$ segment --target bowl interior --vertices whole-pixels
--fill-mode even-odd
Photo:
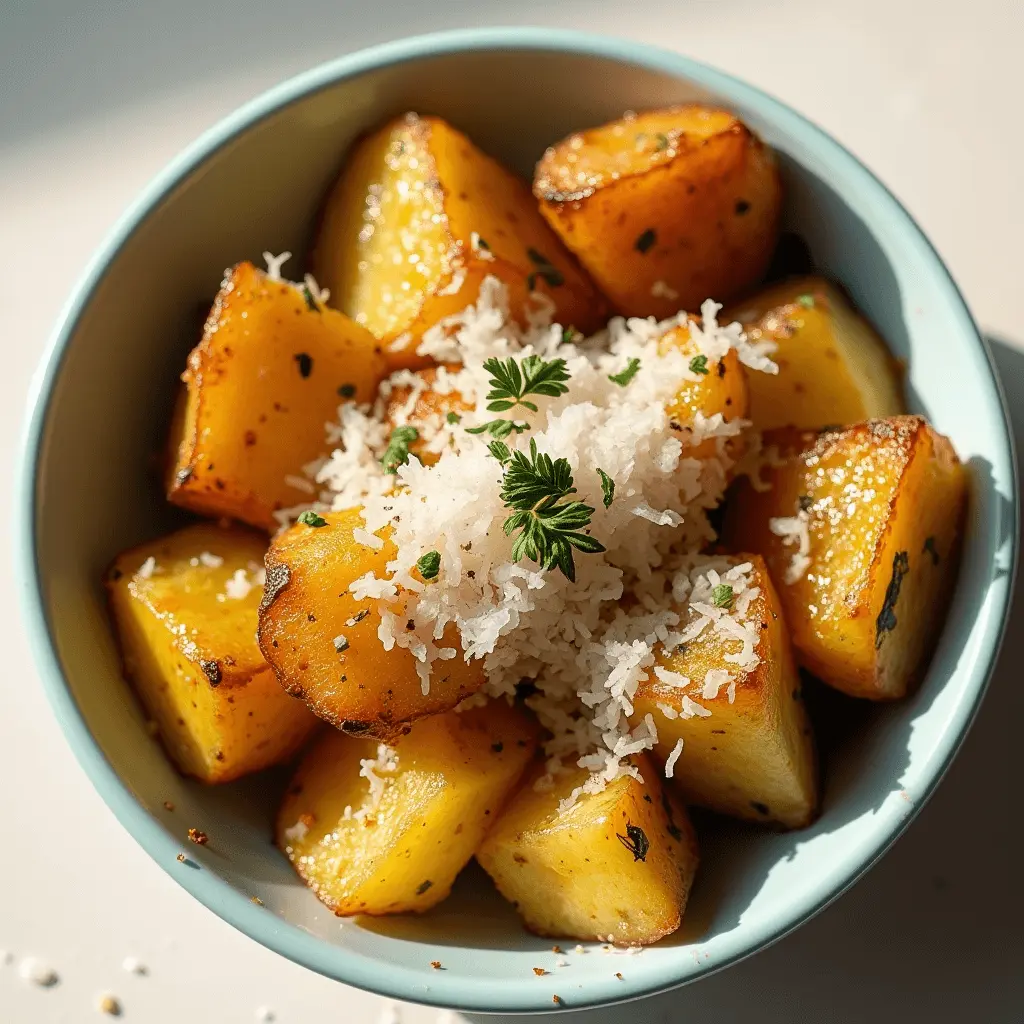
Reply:
[[[39,384],[40,402],[25,464],[34,485],[34,554],[41,596],[27,584],[49,627],[52,654],[38,609],[33,622],[55,706],[81,758],[124,824],[179,881],[240,929],[317,970],[403,998],[489,1010],[550,1009],[556,991],[568,1007],[615,1000],[698,977],[769,942],[839,892],[884,849],[939,777],[971,716],[997,642],[1006,603],[1014,533],[1009,443],[996,387],[972,323],[939,261],[891,196],[838,146],[790,111],[746,86],[678,57],[627,44],[556,33],[516,32],[456,35],[358,55],[286,85],[205,137],[162,180],[129,218],[76,302]],[[143,727],[141,714],[122,679],[98,580],[114,553],[173,524],[149,467],[163,441],[175,379],[195,338],[197,306],[211,299],[225,266],[268,249],[298,254],[285,271],[297,276],[322,197],[358,132],[406,108],[440,114],[525,175],[548,143],[572,130],[636,109],[709,96],[736,110],[780,152],[787,186],[787,226],[805,238],[818,266],[841,281],[908,366],[911,403],[950,436],[973,472],[973,504],[956,601],[923,688],[907,702],[886,708],[833,707],[834,733],[825,749],[825,811],[812,829],[774,835],[702,818],[703,867],[682,932],[627,962],[595,950],[556,969],[549,942],[526,934],[480,873],[470,869],[449,902],[424,917],[340,923],[303,888],[269,842],[271,814],[283,778],[263,777],[215,789],[182,781]],[[205,830],[212,842],[176,861],[189,825]],[[536,965],[548,966],[555,976],[534,977]]]

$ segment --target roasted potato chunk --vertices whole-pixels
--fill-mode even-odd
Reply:
[[[366,330],[289,283],[272,280],[247,262],[229,271],[207,321],[202,341],[190,354],[183,378],[188,390],[171,434],[172,462],[167,482],[168,499],[181,506],[210,516],[229,516],[268,530],[278,527],[273,511],[309,502],[312,488],[301,479],[301,467],[327,451],[325,424],[336,418],[338,405],[347,400],[371,402],[386,369],[379,344]]]
[[[689,458],[704,459],[716,454],[718,441],[714,437],[692,444],[695,423],[699,414],[708,419],[720,413],[725,421],[745,419],[748,406],[747,377],[735,350],[729,350],[721,360],[710,360],[701,355],[686,326],[679,326],[665,334],[659,345],[663,352],[675,347],[684,355],[691,357],[690,368],[697,376],[696,381],[686,381],[666,410],[671,419],[672,427],[689,443],[683,454]],[[736,436],[726,439],[723,446],[731,459],[739,459],[744,449],[743,435],[738,432]]]
[[[500,278],[509,288],[511,313],[522,321],[532,291],[546,293],[555,304],[555,319],[589,333],[602,323],[606,303],[538,213],[527,184],[476,148],[464,135],[439,118],[408,114],[383,126],[358,143],[328,201],[313,256],[314,274],[331,289],[333,302],[384,342],[392,368],[421,367],[431,362],[414,352],[425,330],[476,301],[481,281],[489,274]]]
[[[348,587],[369,571],[384,577],[386,565],[397,553],[389,539],[378,552],[357,542],[352,532],[365,526],[358,509],[326,514],[322,528],[299,523],[275,537],[266,556],[267,586],[259,613],[258,641],[261,649],[288,692],[303,699],[316,714],[347,733],[392,739],[408,721],[450,709],[483,686],[484,672],[479,659],[467,664],[462,657],[435,662],[428,693],[424,695],[412,652],[397,645],[386,651],[378,633],[382,620],[373,600],[357,600]],[[443,637],[445,645],[461,651],[457,630],[452,625]]]
[[[446,898],[459,871],[470,858],[537,749],[538,727],[529,716],[502,703],[423,719],[397,741],[392,749],[336,732],[327,733],[303,760],[279,811],[276,832],[277,842],[301,876],[321,900],[338,915],[383,914],[426,910]]]
[[[683,805],[660,784],[658,768],[645,756],[637,760],[644,782],[626,776],[610,783],[603,793],[582,795],[571,809],[559,814],[559,803],[587,780],[588,772],[579,770],[557,777],[554,787],[537,790],[534,785],[542,769],[528,777],[477,852],[477,858],[501,892],[516,907],[528,928],[539,935],[587,940],[609,940],[625,946],[651,943],[679,928],[698,862],[696,839]]]
[[[854,696],[881,699],[901,698],[922,674],[945,613],[957,570],[966,492],[966,474],[949,441],[918,416],[903,416],[817,433],[782,428],[765,434],[766,454],[756,489],[748,479],[740,479],[728,503],[722,537],[730,547],[762,553],[774,578],[799,662],[830,685]]]
[[[254,638],[259,600],[263,589],[259,582],[266,537],[248,529],[201,523],[122,553],[104,578],[121,645],[125,672],[154,722],[169,754],[180,770],[205,782],[225,782],[290,758],[318,723],[306,707],[286,694],[261,655]]]
[[[781,606],[761,556],[732,555],[715,560],[722,574],[748,563],[752,570],[742,575],[747,590],[757,596],[743,601],[743,615],[734,608],[721,608],[721,625],[714,619],[706,623],[698,636],[670,655],[660,650],[655,671],[641,685],[632,703],[638,720],[653,714],[659,739],[655,752],[664,762],[682,740],[683,746],[673,765],[672,782],[687,802],[740,818],[796,829],[811,823],[818,805],[818,784],[814,742]],[[752,650],[757,664],[739,668],[735,659],[742,659],[744,644],[733,624],[755,631]],[[693,625],[704,615],[689,605],[681,611],[680,632]],[[658,668],[675,675],[659,678]],[[680,687],[677,676],[690,683]]]
[[[727,302],[760,280],[769,264],[778,234],[781,188],[774,155],[741,121],[726,111],[693,104],[633,115],[571,136],[547,150],[538,165],[533,188],[543,214],[622,315],[667,317],[682,309],[696,311],[706,298]]]
[[[722,315],[723,321],[741,321],[751,341],[772,340],[779,347],[772,357],[779,367],[779,374],[751,373],[748,378],[750,397],[749,418],[757,431],[789,425],[812,430],[827,425],[843,425],[900,414],[905,410],[899,369],[879,335],[851,306],[838,289],[820,277],[802,277],[769,288]]]

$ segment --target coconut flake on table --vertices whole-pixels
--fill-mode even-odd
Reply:
[[[333,452],[304,470],[321,489],[315,510],[361,507],[364,525],[355,532],[357,541],[378,548],[386,531],[398,551],[381,574],[367,573],[349,587],[356,599],[375,601],[384,649],[403,647],[413,655],[423,692],[428,692],[434,663],[459,654],[439,640],[454,625],[466,660],[483,660],[486,697],[511,696],[524,678],[534,681],[537,691],[526,701],[553,736],[546,746],[549,786],[554,775],[581,766],[591,773],[563,806],[624,776],[640,777],[632,758],[658,742],[653,716],[631,722],[636,691],[650,676],[658,651],[692,639],[709,627],[735,640],[737,672],[748,670],[757,638],[740,624],[751,597],[744,598],[749,567],[678,555],[715,539],[706,514],[720,503],[732,461],[724,442],[744,430],[744,422],[698,414],[687,431],[673,431],[667,410],[683,382],[698,379],[678,348],[658,349],[665,333],[686,324],[699,351],[717,360],[733,349],[747,366],[774,373],[769,344],[750,345],[738,324],[718,325],[719,304],[706,301],[701,322],[682,314],[663,320],[616,317],[592,340],[566,343],[561,326],[551,322],[552,302],[538,293],[524,329],[509,317],[507,288],[488,276],[475,303],[426,331],[416,351],[441,362],[432,388],[421,376],[401,370],[386,381],[374,405],[343,404],[327,433]],[[588,531],[606,551],[574,555],[576,578],[509,561],[511,541],[501,528],[509,513],[501,498],[503,469],[488,450],[488,437],[466,433],[498,416],[529,426],[503,440],[510,450],[528,452],[530,441],[553,459],[567,459],[577,499],[595,509]],[[491,373],[482,366],[487,359],[564,358],[569,392],[556,397],[529,395],[536,412],[520,406],[499,414],[487,409]],[[380,464],[392,430],[383,422],[388,400],[399,387],[411,390],[393,417],[398,425],[411,419],[424,390],[455,394],[468,406],[456,427],[439,414],[415,422],[422,443],[438,457],[429,467],[412,456],[391,475]],[[416,561],[427,550],[440,553],[440,572],[428,587],[415,574]],[[715,608],[710,590],[721,581],[733,586],[734,608]],[[714,456],[697,459],[688,454],[709,438],[718,441]],[[600,468],[614,483],[614,498],[605,509]],[[624,387],[612,379],[632,363],[639,369]],[[688,695],[685,714],[708,713]],[[627,590],[636,601],[626,609],[620,604]],[[692,683],[701,698],[707,681]]]

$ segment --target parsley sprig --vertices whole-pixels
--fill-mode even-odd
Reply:
[[[489,383],[492,389],[487,395],[488,411],[503,412],[520,405],[534,412],[538,411],[537,405],[524,399],[529,394],[557,397],[566,393],[568,389],[564,382],[570,378],[564,359],[545,360],[536,354],[522,358],[521,365],[512,357],[502,361],[492,357],[483,362],[483,367],[491,376]]]
[[[609,375],[608,379],[621,387],[626,387],[636,375],[641,366],[641,359],[633,357],[628,360],[626,368],[617,374]]]
[[[511,557],[514,563],[526,558],[538,563],[543,570],[559,569],[571,581],[575,581],[574,549],[584,553],[596,553],[606,550],[601,543],[581,531],[590,525],[594,508],[579,501],[562,501],[576,491],[569,462],[563,458],[552,460],[547,454],[539,452],[535,441],[531,439],[529,455],[521,451],[512,452],[500,442],[492,442],[490,450],[504,467],[501,497],[506,507],[514,510],[502,526],[508,537],[519,531],[512,548]]]

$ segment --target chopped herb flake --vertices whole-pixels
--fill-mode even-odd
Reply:
[[[446,415],[446,422],[451,425],[458,424],[461,420],[461,415],[453,411],[449,411]]]
[[[630,383],[640,369],[641,363],[639,358],[633,357],[629,359],[626,369],[617,374],[609,375],[608,379],[619,386],[624,387]]]
[[[796,300],[799,305],[808,309],[815,307],[815,300],[812,294],[803,294],[798,296]]]
[[[661,132],[655,133],[655,149],[660,152],[668,149],[670,145],[670,140],[667,134]]]
[[[561,337],[561,344],[573,344],[582,339],[583,335],[571,325],[563,329]]]
[[[809,513],[812,509],[814,503],[813,498],[809,495],[799,495],[797,501],[799,511],[805,513]]]
[[[298,365],[300,374],[303,378],[307,378],[312,374],[313,362],[312,357],[305,353],[296,353],[294,358]]]
[[[315,528],[319,528],[328,525],[327,520],[312,510],[306,510],[297,517],[297,522],[304,525]]]
[[[657,238],[656,231],[652,228],[647,228],[637,239],[634,246],[636,250],[643,254],[647,252],[656,242]]]
[[[399,466],[406,464],[410,455],[409,446],[419,438],[419,433],[416,428],[409,426],[399,426],[393,430],[387,447],[381,459],[381,463],[386,473],[396,474]]]
[[[603,496],[603,503],[605,508],[609,508],[614,497],[615,485],[614,480],[602,469],[598,468],[597,471],[601,480]]]
[[[529,424],[503,419],[496,419],[472,428],[466,428],[467,433],[477,435],[486,433],[493,437],[500,439],[508,437],[513,431],[518,434],[529,429]]]
[[[557,287],[564,284],[564,276],[545,256],[532,248],[527,249],[527,255],[538,269],[528,276],[528,287],[530,291],[535,290],[536,278],[540,277],[551,287]]]
[[[933,564],[937,566],[941,560],[936,545],[935,536],[930,536],[926,538],[923,547],[923,553],[927,553],[931,556]]]
[[[751,206],[750,202],[744,199],[739,199],[735,204],[735,214],[739,216],[745,215],[750,210]]]
[[[895,554],[893,561],[892,574],[884,599],[882,608],[876,620],[876,638],[875,645],[876,649],[880,648],[885,636],[896,628],[897,620],[895,613],[895,609],[900,592],[904,576],[908,574],[910,569],[908,551],[900,551]]]
[[[699,354],[691,359],[689,363],[689,369],[691,372],[703,375],[708,375],[709,373],[707,356],[703,354]]]
[[[426,580],[434,579],[439,574],[441,559],[440,552],[433,550],[421,556],[417,561],[416,565],[422,577]]]
[[[338,395],[349,400],[354,397],[357,389],[354,384],[349,383],[341,385],[338,389]]]
[[[712,600],[715,607],[723,608],[727,608],[731,607],[733,601],[734,593],[732,586],[727,584],[718,584],[712,588]]]
[[[308,308],[312,312],[320,312],[319,306],[311,290],[307,284],[302,287],[302,292]]]
[[[431,888],[433,884],[431,880],[425,880],[417,887],[416,891],[416,895],[423,895]]]

